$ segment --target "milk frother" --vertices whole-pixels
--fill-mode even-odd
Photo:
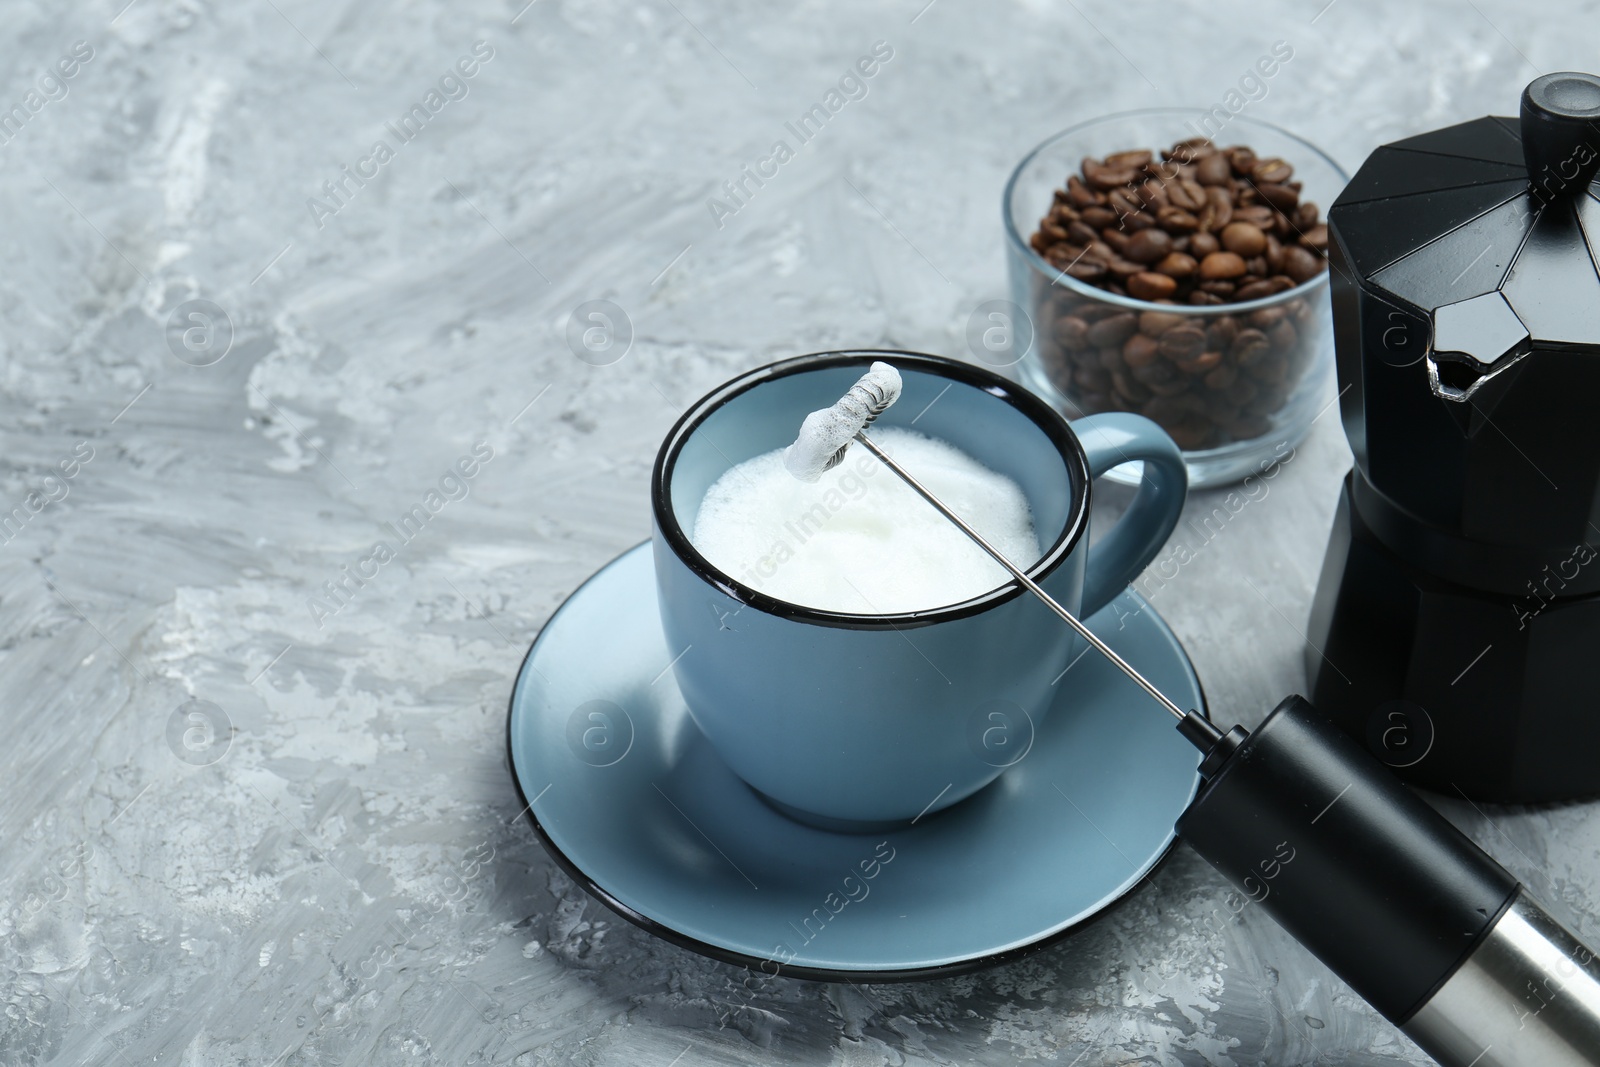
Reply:
[[[1600,1064],[1600,965],[1594,954],[1538,905],[1504,868],[1416,795],[1301,696],[1288,696],[1253,733],[1235,725],[1225,733],[1196,711],[1181,709],[862,432],[853,436],[905,483],[984,550],[1100,653],[1178,719],[1178,731],[1202,753],[1200,793],[1176,825],[1182,838],[1417,1044],[1446,1067],[1595,1067]]]
[[[898,374],[878,362],[836,406],[814,414],[784,457],[790,472],[809,481],[841,461],[850,442],[857,441],[1178,720],[1178,731],[1201,752],[1202,788],[1176,826],[1180,835],[1255,904],[1263,908],[1355,990],[1445,1067],[1600,1067],[1600,961],[1529,896],[1515,878],[1301,697],[1288,696],[1253,733],[1237,725],[1224,732],[1199,713],[1179,707],[869,438],[864,429],[899,395]]]

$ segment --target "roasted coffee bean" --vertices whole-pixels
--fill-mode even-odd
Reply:
[[[1240,302],[1259,299],[1274,295],[1280,290],[1271,279],[1261,279],[1239,286],[1234,293],[1235,298]]]
[[[1301,244],[1319,253],[1326,253],[1328,241],[1328,230],[1325,224],[1316,224],[1304,232],[1301,238]]]
[[[1157,341],[1145,332],[1133,334],[1124,344],[1121,351],[1122,360],[1131,368],[1137,368],[1149,365],[1159,359],[1159,347]]]
[[[1208,348],[1226,349],[1233,341],[1240,329],[1237,319],[1232,316],[1226,315],[1215,317],[1206,328]]]
[[[1309,280],[1322,272],[1325,263],[1313,252],[1298,245],[1285,248],[1283,258],[1283,271],[1298,284]]]
[[[1190,212],[1197,212],[1205,206],[1208,200],[1205,190],[1198,182],[1185,178],[1171,184],[1168,189],[1169,202],[1174,206]]]
[[[1219,236],[1223,248],[1244,257],[1254,257],[1263,254],[1267,246],[1267,236],[1255,225],[1249,222],[1235,221],[1224,227]]]
[[[1260,361],[1267,354],[1271,347],[1267,334],[1256,328],[1248,328],[1241,331],[1234,339],[1230,348],[1230,355],[1236,364],[1242,367],[1248,367]]]
[[[1298,206],[1298,193],[1287,185],[1261,184],[1255,187],[1258,194],[1265,201],[1273,207],[1282,212],[1291,212]]]
[[[1073,175],[1068,178],[1067,185],[1068,201],[1078,209],[1104,204],[1104,195],[1089,189],[1079,177]]]
[[[1219,366],[1223,359],[1223,353],[1215,350],[1205,350],[1192,357],[1177,364],[1180,370],[1191,376],[1202,376]]]
[[[1272,226],[1278,212],[1270,206],[1261,204],[1248,204],[1236,208],[1234,214],[1234,221],[1248,223],[1264,231]]]
[[[1249,322],[1251,326],[1264,331],[1283,319],[1288,314],[1285,306],[1275,306],[1252,312],[1249,316]]]
[[[1175,143],[1171,148],[1160,151],[1161,158],[1165,160],[1177,159],[1181,161],[1193,158],[1195,152],[1203,147],[1208,147],[1212,145],[1207,137],[1197,136]]]
[[[1133,312],[1121,311],[1098,321],[1088,328],[1086,335],[1087,343],[1096,347],[1120,346],[1138,329],[1138,318]]]
[[[1127,281],[1134,275],[1143,271],[1144,266],[1126,259],[1120,256],[1114,256],[1108,261],[1107,266],[1112,277],[1125,286]]]
[[[1146,311],[1139,314],[1139,328],[1142,333],[1153,338],[1158,338],[1167,331],[1186,322],[1186,316],[1177,313],[1157,311]]]
[[[1281,272],[1284,246],[1275,234],[1268,233],[1266,238],[1267,246],[1264,256],[1269,271],[1275,273]]]
[[[1207,203],[1197,216],[1201,230],[1215,233],[1219,232],[1229,224],[1232,218],[1233,206],[1233,195],[1227,190],[1217,186],[1207,187]]]
[[[1179,180],[1182,176],[1182,167],[1180,163],[1174,160],[1163,160],[1149,165],[1145,169],[1152,179],[1164,187],[1169,183]]]
[[[1221,298],[1226,301],[1232,298],[1237,287],[1234,282],[1221,279],[1203,280],[1195,286],[1199,292]]]
[[[1104,161],[1107,166],[1118,169],[1127,169],[1140,170],[1148,166],[1154,157],[1152,151],[1140,149],[1114,153],[1106,157]]]
[[[1221,249],[1220,242],[1214,234],[1208,233],[1196,233],[1190,239],[1190,243],[1187,251],[1192,255],[1200,259]]]
[[[1124,309],[1107,303],[1099,302],[1080,302],[1077,306],[1074,313],[1088,323],[1093,323],[1114,315],[1123,313]]]
[[[1248,146],[1235,146],[1225,151],[1236,176],[1243,177],[1249,177],[1257,161],[1255,153]]]
[[[1190,234],[1199,228],[1199,221],[1193,213],[1188,210],[1170,204],[1157,211],[1156,222],[1171,234]]]
[[[1234,279],[1241,276],[1247,271],[1244,259],[1236,253],[1224,251],[1216,251],[1207,255],[1199,262],[1199,276],[1206,281]]]
[[[1286,182],[1292,177],[1293,169],[1288,163],[1281,159],[1273,158],[1257,161],[1252,168],[1250,176],[1252,181],[1257,185],[1265,184],[1281,184]]]
[[[1150,179],[1136,187],[1137,194],[1146,207],[1153,210],[1165,206],[1168,202],[1163,182],[1155,179]]]
[[[1069,223],[1066,229],[1071,240],[1080,245],[1087,245],[1099,240],[1099,230],[1080,220]]]
[[[1196,325],[1186,323],[1167,331],[1159,338],[1159,353],[1169,360],[1179,363],[1192,358],[1203,350],[1206,339],[1204,331]]]
[[[1062,346],[1070,350],[1083,347],[1087,342],[1086,338],[1088,326],[1083,319],[1071,315],[1062,317],[1057,320],[1053,331],[1056,339]]]
[[[1177,369],[1171,362],[1164,359],[1159,359],[1148,364],[1131,367],[1133,376],[1142,383],[1153,388],[1168,383],[1176,381],[1180,375]]]
[[[1104,166],[1091,159],[1086,159],[1081,168],[1084,179],[1092,189],[1107,191],[1130,184],[1141,176],[1134,168]]]
[[[1137,263],[1146,264],[1156,263],[1168,255],[1172,247],[1172,236],[1163,229],[1147,229],[1131,237],[1121,252],[1125,257]]]
[[[1130,215],[1141,211],[1143,206],[1141,201],[1125,187],[1119,187],[1108,191],[1107,196],[1107,205],[1120,216]]]
[[[1203,186],[1219,186],[1228,183],[1233,177],[1231,164],[1227,157],[1219,152],[1206,157],[1198,163],[1196,171],[1197,181]]]
[[[1184,252],[1175,251],[1163,258],[1155,267],[1156,271],[1176,279],[1185,279],[1195,274],[1198,269],[1198,263],[1194,257]]]
[[[1098,230],[1102,230],[1116,224],[1118,218],[1115,212],[1102,204],[1083,208],[1080,216],[1082,221]]]
[[[1301,201],[1295,209],[1292,220],[1297,230],[1304,231],[1308,230],[1318,223],[1319,216],[1317,207],[1314,203],[1307,201]]]
[[[1232,386],[1238,377],[1238,370],[1233,366],[1224,364],[1214,368],[1204,376],[1205,387],[1209,390],[1215,392],[1224,392]]]
[[[1128,278],[1127,287],[1129,294],[1137,299],[1152,301],[1171,297],[1178,287],[1178,282],[1167,274],[1143,271]]]

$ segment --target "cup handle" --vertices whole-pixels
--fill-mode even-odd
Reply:
[[[1104,607],[1144,570],[1175,530],[1187,493],[1187,472],[1179,447],[1154,421],[1132,413],[1103,413],[1076,419],[1070,424],[1086,451],[1091,480],[1097,478],[1121,463],[1143,460],[1142,479],[1132,504],[1113,528],[1091,548],[1086,564],[1081,614],[1085,619]]]

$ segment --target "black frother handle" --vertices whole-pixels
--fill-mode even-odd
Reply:
[[[1587,73],[1559,72],[1543,75],[1527,85],[1521,97],[1520,129],[1524,158],[1533,192],[1543,200],[1580,193],[1600,167],[1600,78]]]
[[[1517,880],[1302,698],[1294,695],[1283,701],[1217,770],[1176,825],[1180,835],[1255,904],[1260,906],[1390,1020],[1402,1025],[1465,958],[1517,892]]]
[[[1179,833],[1243,894],[1229,910],[1259,906],[1438,1061],[1448,1067],[1593,1067],[1600,1064],[1600,960],[1523,892],[1513,877],[1300,696],[1285,699],[1253,733],[1231,732],[1212,746],[1223,758],[1202,765],[1209,778],[1178,824]]]

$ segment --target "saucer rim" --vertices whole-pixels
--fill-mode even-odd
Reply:
[[[1167,865],[1179,841],[1176,830],[1146,871],[1104,906],[1076,922],[1023,944],[950,962],[919,967],[867,970],[789,964],[725,948],[683,933],[628,906],[596,882],[556,845],[540,822],[522,786],[514,761],[512,726],[520,681],[542,637],[571,601],[600,576],[632,552],[651,546],[651,537],[620,551],[572,590],[533,638],[517,669],[508,699],[506,721],[506,765],[519,802],[543,849],[576,885],[624,920],[662,940],[705,957],[773,977],[822,982],[875,983],[925,981],[960,976],[1011,963],[1053,946],[1118,910]],[[1188,653],[1159,612],[1130,585],[1124,591],[1131,594],[1173,638],[1193,679],[1199,696],[1198,713],[1210,722],[1209,702],[1202,681]]]

